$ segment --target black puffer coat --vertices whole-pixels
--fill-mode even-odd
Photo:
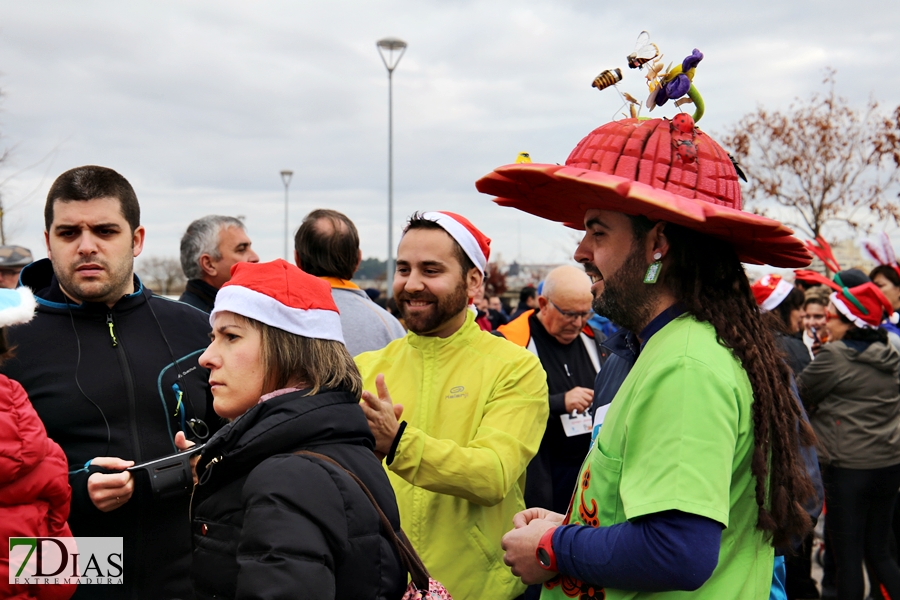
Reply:
[[[390,540],[381,534],[381,519],[362,490],[345,472],[321,460],[291,453],[303,449],[326,455],[357,475],[367,486],[394,527],[399,532],[399,515],[393,491],[383,468],[373,453],[374,441],[361,408],[351,394],[335,390],[304,398],[302,391],[285,394],[260,403],[220,431],[207,445],[196,468],[200,480],[192,499],[193,557],[192,578],[197,598],[400,599],[408,577]]]

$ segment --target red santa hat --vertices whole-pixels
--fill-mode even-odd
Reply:
[[[857,327],[874,329],[879,327],[883,319],[883,313],[892,314],[893,310],[891,303],[874,283],[868,282],[830,294],[830,300],[838,310]]]
[[[761,312],[767,312],[773,310],[781,304],[790,293],[794,286],[778,275],[768,274],[752,284],[751,289]]]
[[[442,228],[457,242],[479,271],[484,275],[490,255],[490,246],[491,240],[480,231],[466,218],[458,214],[446,211],[430,211],[422,214],[422,218],[436,223]]]
[[[339,312],[332,297],[330,284],[305,272],[281,259],[265,263],[236,263],[231,270],[231,279],[222,286],[216,297],[214,308],[210,315],[210,324],[213,325],[215,317],[219,312],[228,311],[304,337],[344,342]]]

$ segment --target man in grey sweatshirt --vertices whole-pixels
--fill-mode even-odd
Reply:
[[[404,336],[406,332],[397,319],[370,299],[366,293],[350,280],[357,269],[361,259],[358,233],[354,224],[345,214],[329,209],[317,209],[308,214],[303,221],[295,236],[295,263],[303,270],[326,281],[331,285],[333,298],[339,310],[344,337],[347,348],[351,355],[355,356],[363,352],[381,349],[393,340]]]

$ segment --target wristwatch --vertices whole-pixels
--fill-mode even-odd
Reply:
[[[550,571],[557,571],[557,563],[555,554],[552,547],[552,538],[557,527],[552,527],[543,534],[536,549],[536,557],[543,569]]]

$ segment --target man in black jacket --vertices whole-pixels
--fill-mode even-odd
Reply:
[[[200,443],[221,423],[213,411],[207,373],[196,360],[208,343],[209,326],[206,314],[189,306],[152,295],[133,273],[133,260],[142,250],[145,230],[140,224],[140,208],[132,186],[114,170],[89,165],[65,172],[51,186],[45,208],[45,235],[49,259],[37,261],[22,271],[22,283],[34,290],[39,309],[33,322],[7,329],[10,345],[16,347],[16,357],[3,365],[3,372],[23,385],[52,438],[63,447],[69,462],[73,504],[69,521],[74,536],[123,537],[124,548],[123,585],[80,585],[75,597],[106,598],[190,598],[189,480],[174,497],[156,498],[145,471],[127,471],[128,466],[176,453],[175,436],[180,447],[186,446],[183,436]]]
[[[239,218],[217,215],[208,215],[192,222],[188,227],[181,241],[180,250],[180,260],[184,274],[188,279],[185,290],[179,300],[208,313],[212,312],[217,292],[231,278],[231,267],[238,262],[259,262],[259,256],[251,249],[252,243],[244,228],[244,224]]]

